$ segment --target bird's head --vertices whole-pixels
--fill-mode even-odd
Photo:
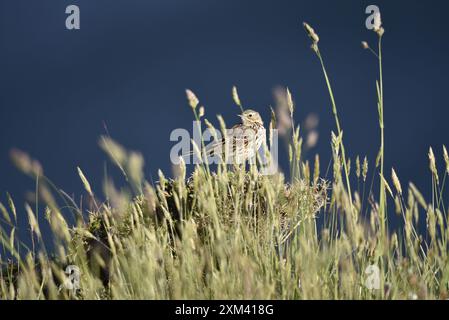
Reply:
[[[245,110],[240,116],[244,125],[249,125],[256,124],[263,125],[263,121],[259,113],[253,110],[247,109],[249,110]]]

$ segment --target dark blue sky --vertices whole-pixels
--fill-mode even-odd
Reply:
[[[231,0],[222,1],[190,0],[74,0],[70,1],[52,0],[27,1],[19,0],[0,0],[0,201],[5,201],[5,191],[11,192],[21,210],[26,190],[33,189],[33,182],[14,169],[9,160],[9,151],[13,146],[25,150],[42,163],[47,176],[68,193],[79,196],[83,189],[75,168],[81,166],[96,192],[100,193],[105,156],[97,146],[98,136],[104,132],[103,121],[107,123],[111,136],[127,147],[141,151],[146,159],[146,175],[154,177],[158,167],[169,173],[170,131],[180,127],[191,128],[191,111],[186,102],[184,88],[191,88],[200,98],[210,119],[220,112],[230,124],[238,120],[230,93],[232,85],[237,85],[243,102],[262,113],[266,123],[269,119],[269,105],[273,104],[272,89],[278,85],[289,86],[297,104],[297,122],[313,111],[320,116],[320,141],[315,151],[322,155],[322,167],[327,164],[330,154],[329,135],[334,126],[328,95],[318,61],[309,48],[310,43],[301,26],[302,21],[309,21],[321,37],[320,46],[333,84],[349,155],[369,155],[371,168],[378,149],[378,127],[375,88],[377,69],[375,57],[360,48],[360,40],[366,40],[375,46],[376,35],[364,27],[366,5],[375,3],[381,8],[386,32],[384,38],[386,167],[395,166],[403,184],[413,179],[423,191],[430,190],[427,155],[428,147],[432,144],[441,163],[441,145],[449,143],[447,124],[449,113],[448,103],[449,45],[447,30],[448,1],[335,1],[261,0],[253,1]],[[65,7],[70,4],[79,5],[81,12],[81,31],[65,30]]]

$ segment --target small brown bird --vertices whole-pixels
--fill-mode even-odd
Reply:
[[[234,163],[241,164],[255,156],[266,139],[266,131],[264,127],[263,121],[259,113],[253,110],[248,109],[238,116],[242,119],[241,123],[234,126],[225,132],[225,137],[217,142],[215,141],[206,146],[206,154],[209,156],[221,155],[221,159],[226,161],[226,163],[230,164]]]

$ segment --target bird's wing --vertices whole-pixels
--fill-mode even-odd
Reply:
[[[256,135],[257,134],[256,130],[250,127],[245,129],[242,124],[237,124],[230,129],[225,132],[226,137],[224,137],[216,141],[211,142],[205,146],[207,156],[212,156],[219,152],[223,153],[225,149],[226,145],[226,139],[228,144],[228,152],[232,154],[236,151],[237,147],[241,146],[247,148],[250,142],[249,136],[252,134]],[[194,152],[190,152],[187,156],[194,154]],[[249,133],[248,130],[252,130]]]
[[[249,137],[257,135],[257,131],[253,128],[249,127],[245,127],[241,124],[237,124],[230,129],[226,133],[226,138],[222,138],[218,141],[214,141],[206,146],[206,151],[208,155],[214,155],[218,151],[223,153],[226,147],[227,149],[228,155],[232,155],[236,152],[237,148],[241,148],[246,149],[250,145],[250,141],[255,141]],[[226,144],[226,140],[227,138],[227,147]]]

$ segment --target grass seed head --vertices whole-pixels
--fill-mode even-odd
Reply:
[[[241,106],[241,103],[238,93],[236,86],[233,86],[232,91],[232,96],[234,101],[237,106]]]
[[[293,116],[294,110],[294,105],[292,96],[290,91],[287,87],[286,91],[287,99],[287,103],[290,113],[291,116]]]
[[[14,165],[22,172],[26,174],[34,177],[38,177],[43,175],[43,170],[41,165],[38,161],[33,159],[26,153],[22,151],[17,149],[13,149],[10,153],[10,157]]]
[[[430,146],[428,155],[429,159],[429,166],[431,171],[434,176],[437,183],[438,185],[439,181],[438,172],[436,166],[436,162],[433,150]]]
[[[381,179],[386,187],[387,190],[391,197],[394,198],[392,190],[387,181],[384,177],[384,176],[380,174]]]
[[[318,141],[319,135],[317,131],[315,130],[314,130],[309,133],[308,133],[306,141],[306,145],[308,149],[315,147]]]
[[[361,172],[361,170],[360,159],[358,155],[356,158],[356,174],[357,178],[360,178]]]
[[[319,155],[317,154],[315,155],[314,170],[314,175],[313,180],[314,178],[314,183],[317,183],[319,178],[320,172],[320,162]]]
[[[28,217],[28,222],[32,233],[34,233],[40,238],[41,238],[41,234],[38,222],[34,213],[28,203],[25,204],[25,209],[27,213]]]
[[[314,113],[309,113],[311,114],[308,114],[304,122],[304,125],[305,129],[310,131],[317,128],[319,124],[319,119],[318,115]]]
[[[362,171],[363,181],[365,182],[367,177],[368,169],[368,161],[366,155],[363,162]]]
[[[314,44],[318,44],[319,40],[319,37],[314,30],[307,22],[303,22],[304,29],[305,29],[308,35],[313,42]]]
[[[197,97],[190,89],[186,89],[186,94],[189,104],[193,110],[195,110],[199,103],[199,99]]]
[[[78,166],[77,168],[78,174],[82,182],[85,189],[91,197],[93,197],[93,193],[89,182],[82,171]]]
[[[385,31],[383,27],[382,26],[382,21],[380,12],[376,12],[375,14],[374,12],[373,30],[373,31],[377,33],[379,37],[382,37]]]
[[[198,113],[199,118],[203,117],[205,114],[205,110],[203,106],[202,105],[199,109],[199,115]]]
[[[382,26],[382,23],[381,16],[380,12],[376,12],[377,13],[374,13],[373,30],[373,31],[378,32]]]
[[[449,156],[447,150],[445,146],[443,146],[443,151],[444,159],[446,167],[446,170],[449,175]]]
[[[382,37],[385,31],[386,30],[382,27],[377,31],[379,32],[377,32],[380,37]]]
[[[286,90],[287,89],[279,87],[274,90],[274,96],[276,104],[276,125],[280,135],[283,136],[287,134],[292,128],[292,121],[291,116],[289,112],[289,108]]]
[[[392,170],[392,178],[393,184],[399,194],[402,194],[402,191],[401,184],[395,171],[393,167]]]

